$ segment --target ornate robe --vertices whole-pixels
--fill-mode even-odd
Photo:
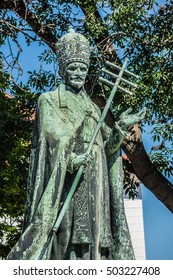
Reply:
[[[73,161],[76,156],[85,152],[93,134],[100,116],[100,111],[97,107],[84,92],[77,94],[67,91],[64,85],[60,85],[58,89],[53,92],[49,92],[41,95],[38,101],[38,107],[33,140],[33,146],[31,154],[26,210],[24,222],[23,232],[20,239],[8,255],[8,259],[40,259],[41,254],[43,259],[134,259],[134,255],[124,211],[122,190],[123,182],[122,164],[120,153],[120,146],[124,138],[125,133],[117,126],[112,130],[104,124],[98,134],[91,153],[92,159],[91,164],[86,167],[73,197],[56,235],[53,249],[51,243],[42,255],[42,251],[46,243],[55,222],[60,209],[64,202],[75,176],[76,171],[73,165]]]

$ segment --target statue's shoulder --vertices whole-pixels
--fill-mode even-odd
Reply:
[[[38,101],[38,105],[42,105],[40,104],[42,103],[47,100],[47,101],[51,103],[54,102],[55,99],[57,99],[58,101],[59,97],[59,92],[58,87],[56,90],[43,93],[39,96]]]

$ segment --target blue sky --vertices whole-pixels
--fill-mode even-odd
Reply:
[[[173,226],[173,214],[160,202],[158,200],[151,192],[144,187],[142,187],[143,207],[144,221],[145,235],[146,251],[146,255],[147,259],[152,260],[173,260],[173,244],[172,240]]]
[[[147,259],[154,260],[173,260],[173,244],[172,240],[173,228],[173,214],[155,197],[153,193],[146,188],[147,187],[142,186],[143,209],[144,221],[145,236],[146,248],[146,253]],[[146,131],[143,135],[143,141],[146,151],[149,151],[152,146],[152,142],[150,133],[150,129],[146,126]],[[173,181],[171,177],[171,183]]]
[[[154,260],[152,259],[159,260],[173,260],[173,244],[172,240],[173,226],[173,216],[171,212],[160,202],[158,200],[152,193],[143,186],[142,189],[143,205],[144,221],[145,235],[146,249],[146,253],[147,259]],[[27,71],[34,69],[32,68],[39,70],[40,64],[37,59],[37,56],[40,52],[40,47],[36,44],[31,44],[31,46],[27,48],[23,48],[23,52],[21,55],[21,61],[22,67],[24,71],[23,79],[27,77]],[[151,136],[148,129],[146,127],[146,131],[143,135],[143,140],[146,150],[150,149],[152,145]],[[167,1],[157,1],[162,4]],[[21,43],[22,45],[22,38]]]

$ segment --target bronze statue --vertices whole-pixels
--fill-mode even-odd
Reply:
[[[135,259],[124,211],[122,189],[123,181],[122,162],[120,152],[121,144],[127,134],[128,127],[142,120],[145,115],[145,109],[137,114],[129,115],[130,109],[122,114],[112,130],[104,123],[97,136],[89,156],[86,151],[100,116],[100,110],[87,95],[84,89],[84,85],[89,65],[89,44],[84,36],[71,29],[66,35],[62,36],[57,47],[57,52],[59,64],[59,71],[64,81],[55,91],[44,93],[39,98],[33,137],[33,145],[31,153],[28,187],[26,210],[22,236],[8,255],[8,259],[66,259],[77,260],[85,259],[89,260],[110,259]],[[54,237],[54,242],[46,243],[49,237],[60,210],[69,192],[77,170],[83,164],[84,171],[57,233]]]

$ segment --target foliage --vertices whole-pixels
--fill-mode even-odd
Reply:
[[[9,250],[14,244],[19,235],[21,222],[24,210],[24,206],[26,197],[26,182],[28,170],[29,153],[31,148],[32,118],[36,98],[28,90],[17,87],[13,84],[11,84],[11,93],[13,97],[4,93],[5,88],[6,89],[9,82],[9,77],[7,73],[3,72],[0,77],[3,85],[2,90],[0,93],[0,140],[1,144],[0,149],[0,199],[1,197],[0,206],[0,239],[2,243],[0,249],[0,256],[5,257]],[[7,240],[4,246],[3,240]]]
[[[0,58],[0,84],[1,88],[0,97],[0,138],[1,142],[0,153],[0,195],[1,199],[0,218],[7,218],[0,225],[0,238],[6,237],[6,245],[0,245],[0,255],[4,256],[15,241],[18,235],[24,208],[25,195],[32,127],[33,117],[33,109],[36,105],[36,100],[39,94],[56,87],[59,83],[58,68],[56,62],[55,46],[59,38],[67,29],[69,24],[73,25],[77,31],[83,32],[89,39],[92,47],[91,64],[87,86],[92,96],[101,95],[106,98],[110,91],[108,87],[96,85],[101,70],[107,59],[120,64],[125,57],[129,57],[128,69],[139,75],[138,88],[132,96],[119,91],[116,96],[112,108],[115,118],[124,110],[130,106],[136,111],[143,106],[148,107],[147,122],[153,127],[152,136],[157,145],[151,149],[151,158],[158,168],[167,175],[172,175],[172,132],[173,128],[172,73],[171,47],[173,42],[172,35],[172,1],[138,0],[95,1],[89,0],[84,1],[76,0],[72,1],[54,0],[37,0],[27,1],[23,0],[9,1],[2,0],[0,4],[0,43],[1,47]],[[126,181],[125,189],[135,196],[134,182]],[[29,48],[33,50],[37,59],[31,66],[28,58]],[[3,93],[8,93],[14,98],[7,98]],[[27,59],[28,66],[24,65]],[[13,234],[14,240],[10,239]]]

